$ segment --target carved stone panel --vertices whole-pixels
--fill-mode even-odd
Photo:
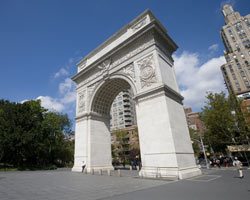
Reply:
[[[152,84],[157,82],[157,80],[156,76],[154,63],[153,58],[153,54],[146,57],[140,61],[139,60],[138,64],[140,71],[140,78],[141,86],[142,88],[151,86]]]
[[[78,113],[81,113],[85,111],[86,109],[86,90],[82,90],[84,91],[79,92],[78,97]]]
[[[99,82],[97,82],[87,87],[87,93],[88,97],[87,98],[88,106],[90,106],[90,101],[94,91]]]
[[[135,73],[134,64],[132,63],[128,65],[121,69],[119,72],[129,77],[135,82],[136,82]]]

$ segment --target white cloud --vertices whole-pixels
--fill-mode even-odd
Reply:
[[[224,80],[220,70],[220,66],[226,62],[223,56],[211,59],[200,66],[198,54],[184,52],[179,56],[174,55],[173,57],[175,61],[175,68],[178,82],[180,87],[181,93],[184,97],[184,107],[191,107],[195,110],[200,110],[204,105],[206,94],[208,91],[215,92],[220,92],[225,90]]]
[[[218,49],[219,45],[218,44],[214,44],[212,45],[207,49],[211,51],[216,51]]]
[[[67,92],[63,97],[61,100],[61,101],[63,104],[67,104],[72,103],[76,101],[76,94],[75,90],[73,91],[74,90]]]
[[[75,104],[76,95],[74,82],[69,78],[66,78],[63,82],[59,84],[59,92],[60,96],[58,98],[54,98],[49,96],[40,96],[36,99],[40,99],[41,101],[41,105],[46,108],[50,110],[59,111],[57,112],[67,111],[68,108],[70,107],[70,108],[75,105],[74,102]]]
[[[63,83],[60,83],[59,86],[59,90],[60,94],[64,95],[63,96],[61,100],[62,103],[66,104],[74,102],[76,98],[75,86],[73,81],[69,78],[66,78]]]
[[[64,68],[62,68],[56,73],[55,73],[54,77],[55,79],[62,76],[67,75],[70,73]]]
[[[26,99],[20,102],[22,104],[26,102],[26,101],[30,101]]]
[[[60,94],[62,94],[71,90],[72,90],[72,89],[74,85],[73,81],[69,78],[67,78],[63,81],[65,82],[60,83],[59,86],[59,90]]]
[[[60,112],[64,110],[65,107],[64,106],[60,101],[60,100],[55,99],[50,97],[51,96],[40,96],[36,98],[41,100],[41,105],[45,108],[49,109],[51,111],[56,111]]]

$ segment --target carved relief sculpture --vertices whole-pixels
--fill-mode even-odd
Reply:
[[[111,64],[111,59],[108,59],[106,60],[101,64],[97,67],[100,69],[101,69],[102,73],[108,72],[109,69]]]
[[[135,72],[133,63],[130,64],[124,68],[123,68],[121,72],[126,75],[130,77],[130,79],[131,77],[133,81],[136,82],[135,76]]]
[[[153,83],[157,82],[155,71],[155,68],[153,62],[153,55],[151,55],[138,62],[138,64],[140,71],[140,76],[141,86],[142,88],[151,86]]]
[[[90,106],[90,102],[93,92],[94,91],[96,87],[99,82],[97,82],[95,83],[90,86],[88,86],[88,90],[87,88],[88,92],[87,98],[88,106]]]
[[[78,102],[78,113],[80,113],[84,112],[86,107],[85,96],[85,90],[79,93]]]

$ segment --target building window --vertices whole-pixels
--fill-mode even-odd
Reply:
[[[234,70],[233,70],[231,65],[227,66],[229,67],[231,73],[232,72],[233,74]]]
[[[230,62],[230,58],[227,54],[226,59],[227,60],[225,61]]]
[[[244,71],[241,71],[240,73],[242,77],[246,75],[245,74]]]

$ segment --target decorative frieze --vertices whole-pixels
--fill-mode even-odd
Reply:
[[[151,54],[143,59],[137,63],[139,67],[140,71],[140,78],[141,86],[142,88],[151,86],[153,83],[157,82],[156,76],[154,63],[153,58],[153,54]]]

